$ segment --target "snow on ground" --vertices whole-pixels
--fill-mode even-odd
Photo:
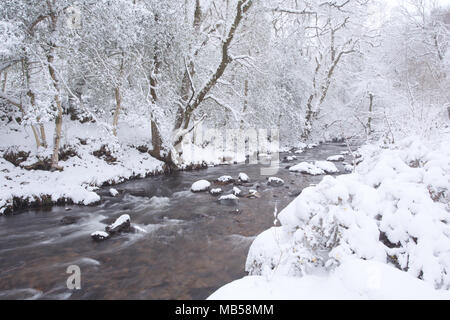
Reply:
[[[207,299],[212,300],[340,300],[351,299],[355,300],[366,299],[450,299],[450,292],[443,290],[439,292],[426,282],[414,278],[403,272],[385,264],[374,261],[367,261],[354,259],[343,263],[329,274],[308,275],[296,278],[281,275],[265,276],[249,276],[233,282],[222,287]]]
[[[300,196],[284,209],[278,216],[281,226],[271,228],[257,237],[250,248],[246,264],[246,270],[250,276],[224,287],[211,297],[216,299],[257,298],[358,298],[380,299],[403,298],[419,299],[426,298],[450,298],[447,291],[450,287],[450,147],[450,134],[444,134],[439,141],[432,144],[416,138],[406,139],[394,146],[368,145],[359,149],[364,161],[357,166],[355,173],[336,177],[326,176],[319,185],[304,189]]]
[[[140,128],[130,128],[124,124],[119,129],[119,140],[114,139],[96,124],[87,123],[83,124],[65,119],[64,124],[64,134],[61,145],[72,147],[76,152],[76,156],[70,157],[65,161],[61,160],[59,164],[63,167],[63,171],[52,172],[40,170],[28,170],[14,165],[2,157],[10,150],[30,152],[29,159],[21,165],[28,165],[37,161],[40,156],[51,154],[51,149],[37,150],[29,129],[20,128],[16,131],[10,126],[0,125],[0,182],[0,214],[5,212],[12,204],[13,198],[20,198],[32,202],[44,197],[49,197],[52,202],[64,199],[71,199],[74,203],[88,205],[100,201],[100,196],[94,191],[102,185],[119,183],[134,177],[142,177],[162,171],[162,163],[148,154],[138,151],[136,147],[148,144],[148,134]],[[115,161],[107,163],[104,157],[97,157],[92,154],[103,146],[107,145]],[[53,124],[49,124],[46,128],[49,137],[53,131]]]

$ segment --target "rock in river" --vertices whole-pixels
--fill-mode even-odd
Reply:
[[[129,215],[128,214],[124,214],[119,217],[114,223],[110,225],[105,228],[105,231],[111,234],[122,232],[131,232],[131,220]]]
[[[81,218],[82,217],[72,216],[65,216],[60,220],[60,224],[63,225],[71,225],[77,223]]]
[[[103,241],[109,238],[110,236],[107,232],[101,231],[97,231],[91,234],[91,238],[95,241]]]
[[[284,180],[280,179],[282,178],[275,177],[271,177],[269,178],[268,179],[268,185],[275,187],[278,187],[283,185],[284,184]]]
[[[196,182],[191,186],[191,191],[195,193],[199,192],[203,192],[208,191],[211,185],[211,184],[209,181],[205,180],[201,180]]]

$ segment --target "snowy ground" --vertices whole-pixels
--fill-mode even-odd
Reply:
[[[21,127],[15,128],[10,125],[0,125],[0,214],[11,208],[13,199],[18,198],[27,200],[31,202],[38,201],[44,197],[51,197],[52,202],[71,199],[74,203],[87,205],[98,202],[101,197],[94,191],[103,185],[118,183],[133,177],[141,177],[162,171],[162,163],[146,153],[138,151],[136,147],[148,145],[150,128],[142,127],[129,128],[122,124],[118,131],[118,138],[115,139],[103,129],[96,124],[88,123],[83,124],[65,119],[64,123],[64,136],[62,142],[62,146],[69,146],[75,150],[77,155],[59,163],[65,169],[60,172],[52,172],[40,170],[27,170],[22,168],[38,161],[38,157],[50,157],[51,148],[37,150],[30,129]],[[20,167],[15,166],[3,158],[4,154],[12,150],[30,152],[27,162],[22,162]],[[115,160],[107,162],[105,156],[97,157],[92,154],[106,144]],[[49,124],[46,128],[48,143],[52,145],[51,136],[53,125]]]
[[[355,298],[380,299],[430,299],[434,298],[449,299],[450,277],[450,148],[450,134],[442,134],[438,142],[430,144],[417,138],[406,139],[394,146],[368,145],[359,150],[364,160],[356,169],[356,173],[337,177],[326,176],[321,183],[316,186],[305,189],[300,196],[277,216],[281,226],[276,226],[259,235],[251,246],[246,265],[249,276],[225,286],[212,295],[210,299],[351,299]]]

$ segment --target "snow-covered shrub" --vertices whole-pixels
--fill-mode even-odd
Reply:
[[[275,272],[279,275],[299,276],[320,269],[329,269],[351,258],[374,260],[391,264],[396,267],[430,283],[436,287],[448,289],[450,285],[450,229],[448,223],[450,219],[449,197],[450,181],[450,151],[447,146],[450,140],[448,135],[443,137],[440,145],[427,146],[418,139],[409,139],[388,148],[375,145],[365,146],[360,150],[365,160],[357,167],[356,173],[335,178],[327,176],[316,186],[304,189],[301,195],[279,214],[278,219],[281,223],[281,227],[272,228],[259,236],[251,246],[245,269],[252,275],[261,275]]]

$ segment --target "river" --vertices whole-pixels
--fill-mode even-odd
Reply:
[[[273,187],[267,185],[266,177],[260,175],[261,164],[253,165],[243,164],[212,167],[202,170],[176,173],[130,181],[114,187],[121,193],[116,197],[109,196],[108,188],[101,189],[102,203],[96,206],[57,206],[46,209],[23,210],[12,216],[0,216],[0,299],[204,299],[226,283],[245,276],[244,266],[248,250],[255,236],[272,226],[274,222],[274,208],[283,209],[304,188],[319,182],[323,177],[292,173],[285,168],[288,164],[280,162],[280,169],[276,176],[285,180],[285,186]],[[237,177],[240,172],[246,172],[252,183],[242,190],[259,188],[260,198],[256,199],[241,198],[238,204],[226,205],[219,203],[215,197],[207,193],[192,193],[189,188],[196,180],[205,179],[212,181],[223,175]],[[100,230],[122,214],[130,214],[131,222],[147,232],[120,235],[103,242],[95,242],[89,237],[93,231]],[[304,161],[324,160],[329,156],[338,154],[347,148],[339,144],[324,144],[316,148],[304,151],[291,165]],[[69,265],[78,265],[81,270],[81,290],[68,290],[66,284],[67,276],[66,270]],[[81,217],[77,222],[71,225],[61,225],[61,219],[67,216]],[[224,187],[225,193],[232,189],[231,185]],[[337,163],[338,168],[343,172],[343,164]]]

